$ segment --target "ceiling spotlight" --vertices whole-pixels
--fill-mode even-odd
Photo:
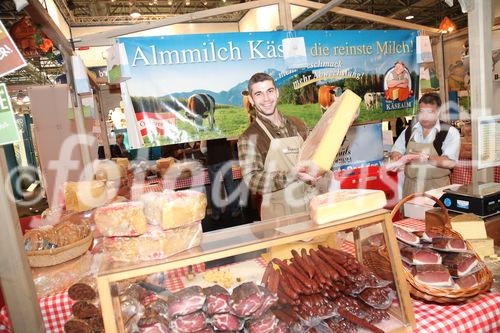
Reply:
[[[190,0],[186,0],[185,4],[187,5],[185,6],[189,6],[190,4]]]
[[[203,0],[202,3],[202,4],[206,6],[208,2],[206,1],[208,0]]]
[[[134,19],[140,18],[141,14],[138,9],[134,6],[133,6],[130,11],[130,16]]]
[[[169,6],[171,6],[173,2],[171,1],[173,0],[168,0],[168,2],[167,2]]]
[[[407,20],[415,19],[414,18],[414,16],[412,15],[408,15],[404,18]]]
[[[222,0],[223,3],[226,3],[226,0]]]

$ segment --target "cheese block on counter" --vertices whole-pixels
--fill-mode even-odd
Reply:
[[[491,238],[487,238],[483,239],[468,239],[468,241],[471,245],[476,253],[483,259],[487,256],[491,256],[495,254],[494,244],[494,240]]]
[[[201,223],[191,223],[193,224],[170,230],[163,230],[157,226],[149,226],[147,232],[140,236],[136,237],[112,237],[103,239],[103,249],[105,254],[115,261],[128,262],[133,262],[147,260],[163,259],[167,257],[199,245],[202,237],[202,230]]]
[[[170,167],[175,163],[175,159],[171,157],[166,157],[168,158],[162,158],[157,160],[156,163],[157,169],[160,174],[161,175],[162,175],[167,172]]]
[[[143,234],[147,231],[147,225],[143,210],[144,206],[142,202],[118,202],[97,209],[94,216],[97,230],[104,236],[108,237],[119,236],[135,236]]]
[[[104,181],[82,181],[80,182],[67,182],[64,186],[64,195],[66,210],[78,212],[86,211],[104,205],[107,201],[107,190]]]
[[[166,230],[189,224],[197,221],[201,221],[205,216],[207,204],[207,199],[204,193],[188,190],[184,191],[168,191],[161,193],[148,193],[142,197],[145,207],[145,214],[150,224],[159,225]]]
[[[129,166],[129,160],[126,158],[112,158],[112,160],[116,162],[120,168],[121,176],[122,177],[127,177],[127,174]]]
[[[312,220],[318,224],[322,224],[337,220],[342,219],[376,210],[384,207],[387,203],[385,195],[383,191],[362,189],[352,189],[348,190],[341,190],[330,192],[316,196],[311,200],[310,207],[310,215]]]
[[[331,169],[346,134],[355,117],[361,101],[360,97],[350,90],[346,90],[329,108],[325,113],[309,135],[301,148],[299,155],[299,161],[310,161],[314,162],[314,166],[319,168],[318,172],[325,172]]]
[[[452,229],[460,233],[464,239],[483,239],[487,238],[486,230],[484,221],[478,216],[474,214],[462,214],[452,217],[450,221],[451,223]]]

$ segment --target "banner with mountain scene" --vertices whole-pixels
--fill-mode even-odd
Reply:
[[[249,126],[249,104],[244,102],[248,79],[256,72],[266,72],[275,79],[280,91],[279,110],[285,114],[301,118],[312,129],[326,108],[346,89],[351,89],[363,98],[357,123],[362,123],[415,114],[415,97],[418,92],[418,66],[416,62],[416,41],[417,32],[412,30],[374,31],[358,31],[315,31],[232,33],[120,38],[118,42],[124,44],[131,77],[122,88],[126,88],[135,117],[129,115],[128,119],[136,119],[136,124],[128,124],[129,131],[133,128],[142,140],[141,146],[154,146],[226,137],[236,138]],[[298,52],[299,62],[293,60],[293,54],[283,52],[283,40],[291,37],[304,39],[305,52]],[[292,66],[291,63],[308,64],[303,67]]]

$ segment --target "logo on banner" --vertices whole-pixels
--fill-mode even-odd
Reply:
[[[383,107],[384,111],[391,111],[410,108],[414,107],[412,84],[411,75],[403,61],[397,61],[394,66],[387,71],[384,77],[384,92]]]
[[[0,78],[20,68],[26,66],[26,62],[4,26],[0,20]]]

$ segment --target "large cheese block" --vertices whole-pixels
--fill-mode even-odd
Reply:
[[[84,181],[80,182],[67,182],[64,186],[64,195],[66,210],[78,212],[86,211],[104,205],[107,201],[107,190],[104,182],[100,181]]]
[[[484,221],[478,216],[474,214],[461,214],[454,217],[450,220],[452,227],[452,229],[460,233],[464,239],[483,239],[487,238],[486,230]]]
[[[143,234],[147,231],[147,225],[143,210],[144,206],[142,202],[119,202],[98,208],[95,213],[94,218],[98,232],[107,237],[120,236],[135,236]]]
[[[206,211],[207,201],[205,194],[200,192],[189,190],[176,192],[168,191],[161,193],[148,193],[142,197],[145,207],[145,214],[149,224],[160,225],[164,230],[180,227],[197,221],[201,221],[205,216]]]
[[[355,189],[349,190],[340,190],[326,193],[315,197],[311,200],[310,207],[310,215],[312,220],[318,224],[322,224],[369,212],[378,209],[383,208],[387,203],[384,192],[377,190]]]
[[[346,90],[328,109],[307,138],[300,150],[299,157],[299,161],[312,161],[314,167],[318,167],[320,172],[324,172],[330,170],[334,162],[346,134],[355,117],[361,101],[360,97],[350,90]]]
[[[175,229],[167,230],[163,230],[157,226],[149,226],[146,233],[137,237],[111,237],[103,239],[103,249],[105,254],[109,256],[112,260],[129,262],[138,261],[162,259],[175,254],[199,245],[202,237],[202,230],[201,223],[195,223]]]
[[[469,239],[468,241],[472,246],[475,252],[483,259],[487,256],[490,256],[495,254],[494,244],[494,240],[491,238],[487,238],[483,239]]]

